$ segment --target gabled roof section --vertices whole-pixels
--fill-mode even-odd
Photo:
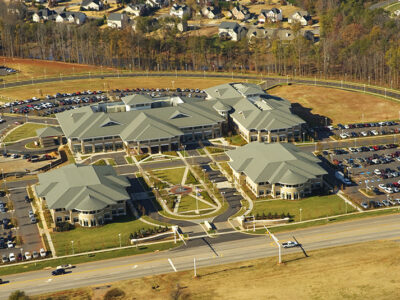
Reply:
[[[252,142],[242,147],[226,152],[231,160],[229,164],[232,168],[238,172],[242,172],[251,179],[255,183],[263,182],[287,184],[293,185],[305,183],[309,180],[328,173],[319,165],[319,159],[309,153],[303,152],[297,147],[291,144],[282,144],[278,143],[272,144],[267,144],[256,142]]]
[[[189,117],[189,115],[183,113],[178,110],[174,112],[173,112],[170,117],[170,119],[176,119]]]
[[[75,209],[82,211],[88,211],[104,209],[106,206],[116,204],[118,201],[130,199],[126,189],[130,184],[127,178],[123,176],[118,176],[112,166],[93,166],[77,165],[73,164],[38,175],[39,183],[35,188],[38,195],[45,198],[50,209],[63,208],[70,210]]]
[[[63,134],[63,133],[60,127],[50,126],[42,128],[36,130],[36,133],[39,138],[48,137],[62,136]]]

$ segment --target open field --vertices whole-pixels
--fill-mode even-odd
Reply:
[[[14,142],[19,140],[36,136],[36,130],[41,128],[48,127],[47,125],[39,123],[26,123],[22,125],[21,125],[8,133],[10,134],[5,135],[4,142],[8,143],[10,142]]]
[[[30,80],[33,78],[56,77],[60,76],[61,73],[62,76],[87,73],[89,72],[96,73],[101,73],[101,71],[108,72],[113,70],[110,68],[79,64],[66,63],[60,62],[42,60],[26,59],[16,58],[0,57],[0,64],[1,64],[19,71],[18,75],[14,74],[6,76],[0,76],[0,78],[7,82],[10,81],[17,81]]]
[[[393,4],[392,4],[388,6],[387,5],[384,9],[390,12],[390,13],[394,13],[393,12],[400,9],[400,3],[395,3]]]
[[[311,113],[320,115],[331,119],[333,124],[344,123],[370,122],[377,121],[399,119],[400,103],[396,102],[372,95],[322,87],[298,85],[291,85],[289,86],[279,86],[268,91],[271,95],[275,95],[287,99],[293,103],[298,103],[307,108],[312,108]]]
[[[280,200],[260,201],[256,201],[252,213],[255,215],[264,213],[266,216],[269,213],[275,214],[288,213],[292,216],[294,221],[300,221],[300,207],[302,210],[302,221],[323,217],[342,214],[346,213],[346,204],[341,198],[335,195],[330,195],[328,196],[317,196],[296,200]],[[355,209],[351,206],[347,204],[347,212],[351,212]]]
[[[110,284],[111,288],[118,288],[124,291],[127,299],[259,299],[393,299],[397,298],[400,279],[398,275],[400,271],[399,256],[394,254],[400,252],[400,243],[393,241],[376,241],[307,252],[311,256],[307,258],[301,253],[283,255],[284,264],[277,265],[274,257],[197,269],[198,278],[193,278],[193,271],[186,271],[123,281]],[[53,293],[32,298],[38,300],[53,298],[58,300],[57,295],[66,297],[74,295],[73,293],[85,293],[93,299],[102,299],[108,289],[97,289],[90,287],[68,292]],[[180,294],[180,298],[173,298],[175,294]],[[154,289],[155,284],[158,288]]]
[[[35,96],[38,97],[43,97],[43,95],[67,92],[73,92],[85,90],[104,90],[132,88],[170,88],[174,87],[187,88],[195,88],[204,89],[216,85],[231,82],[232,80],[228,78],[209,78],[197,77],[199,78],[149,77],[144,76],[142,77],[120,78],[92,79],[64,81],[30,85],[5,89],[0,91],[0,97],[2,96],[20,99],[24,99]]]
[[[54,245],[58,256],[72,254],[72,245],[71,241],[74,241],[74,249],[75,253],[105,249],[119,246],[119,234],[121,234],[121,245],[126,246],[130,245],[129,238],[130,233],[134,233],[138,230],[152,228],[152,226],[139,220],[135,220],[133,217],[129,216],[121,216],[116,218],[113,222],[97,228],[86,228],[78,227],[72,230],[64,232],[55,232],[51,234]]]

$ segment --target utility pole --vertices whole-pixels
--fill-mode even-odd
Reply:
[[[196,258],[194,258],[194,278],[198,277],[197,276],[196,263]]]

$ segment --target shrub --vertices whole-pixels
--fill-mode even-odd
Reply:
[[[57,232],[63,232],[71,230],[75,228],[75,226],[74,225],[69,223],[70,222],[61,222],[57,223],[55,228],[53,229]]]
[[[114,288],[110,290],[109,290],[105,295],[103,299],[106,300],[115,300],[124,299],[125,295],[125,292],[122,290],[118,288]]]

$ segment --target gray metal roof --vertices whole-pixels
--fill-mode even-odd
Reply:
[[[64,133],[67,138],[77,138],[82,139],[109,136],[119,136],[125,141],[146,141],[151,139],[155,139],[173,137],[183,135],[181,128],[197,126],[214,125],[223,122],[224,120],[213,107],[215,101],[193,101],[174,106],[162,107],[143,110],[136,110],[124,112],[111,113],[103,112],[94,112],[90,106],[83,107],[72,111],[68,111],[55,114]]]
[[[291,113],[291,103],[284,99],[271,96],[262,90],[261,87],[255,84],[241,83],[229,83],[210,88],[205,90],[207,94],[207,99],[212,100],[217,99],[227,105],[233,106],[233,111],[231,114],[232,119],[248,130],[254,129],[257,130],[273,130],[294,127],[306,123],[299,117]]]
[[[50,126],[42,128],[36,130],[36,133],[39,138],[48,137],[62,136],[63,134],[63,133],[60,127]]]
[[[311,179],[315,178],[319,175],[328,174],[322,167],[317,164],[321,161],[310,153],[304,152],[292,144],[285,143],[285,144],[278,143],[268,144],[256,142],[252,142],[242,147],[226,152],[231,160],[229,164],[232,168],[238,172],[242,172],[251,179],[254,183],[264,182],[268,182],[272,184],[278,183],[291,185],[304,183]]]
[[[131,185],[125,176],[118,176],[112,166],[96,166],[92,165],[88,166],[71,164],[46,173],[38,174],[39,184],[35,186],[38,197],[45,197],[47,203],[50,209],[64,208],[68,210],[76,209],[82,211],[88,211],[104,209],[106,206],[116,204],[117,201],[126,200],[130,198],[125,188]]]
[[[126,96],[122,98],[122,101],[127,105],[147,104],[153,102],[153,98],[150,96],[148,95],[135,94],[127,96]]]

